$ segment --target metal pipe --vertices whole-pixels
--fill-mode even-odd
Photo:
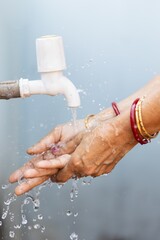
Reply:
[[[7,100],[11,98],[19,98],[21,97],[20,94],[19,81],[17,80],[13,81],[8,81],[0,82],[0,99],[5,99]]]

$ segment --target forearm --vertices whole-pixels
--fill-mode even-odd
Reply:
[[[150,134],[154,134],[156,132],[160,131],[160,87],[154,89],[147,94],[146,94],[144,99],[142,103],[142,113],[143,123],[145,127],[145,128]]]
[[[144,96],[147,96],[154,92],[156,89],[160,89],[160,78],[159,76],[150,81],[142,88],[137,91],[128,97],[124,99],[118,103],[117,103],[119,111],[122,113],[123,112],[126,110],[130,111],[130,108],[133,102],[136,98],[140,98]],[[112,107],[110,107],[100,112],[93,117],[91,121],[91,125],[96,125],[96,123],[102,122],[111,118],[115,116],[115,113]]]
[[[136,98],[140,98],[144,96],[146,96],[151,93],[156,89],[160,89],[160,76],[158,76],[156,77],[150,81],[143,87],[128,97],[121,101],[120,101],[118,105],[119,109],[121,112],[127,109],[127,108],[130,109],[131,105]]]

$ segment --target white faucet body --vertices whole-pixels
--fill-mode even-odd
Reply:
[[[68,106],[73,108],[76,107],[80,106],[80,98],[77,90],[73,83],[67,78],[64,76],[62,71],[58,71],[60,72],[55,72],[45,73],[41,74],[41,80],[35,80],[21,79],[19,80],[20,94],[22,98],[29,97],[32,95],[42,94],[47,95],[54,96],[59,94],[63,94],[67,100]]]
[[[34,94],[45,94],[53,96],[59,94],[64,94],[67,100],[69,107],[78,107],[80,104],[80,98],[76,88],[70,80],[63,75],[63,70],[65,70],[66,66],[63,45],[62,38],[59,36],[45,36],[36,40],[36,45],[37,61],[38,71],[41,75],[41,80],[34,80],[30,81],[27,79],[20,79],[19,82],[20,90],[20,94],[22,98],[30,96]]]

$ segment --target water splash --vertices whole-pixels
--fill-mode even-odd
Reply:
[[[72,214],[72,213],[69,209],[66,213],[67,216],[71,216]]]
[[[39,214],[38,217],[39,220],[42,220],[43,219],[43,215],[41,214]]]
[[[34,227],[34,229],[40,229],[41,228],[40,224],[35,224]]]
[[[19,229],[23,226],[20,224],[16,224],[18,225],[14,225],[15,230],[16,229]]]
[[[9,188],[11,184],[10,183],[8,184],[4,184],[0,187],[4,190]]]
[[[10,231],[9,234],[9,235],[10,238],[14,238],[15,236],[15,232],[14,231]]]
[[[46,229],[45,226],[41,226],[41,233],[44,233],[45,229]]]
[[[78,215],[78,212],[77,212],[75,213],[74,214],[75,219]]]
[[[78,240],[78,235],[74,232],[70,235],[70,239],[73,240]]]
[[[36,221],[41,221],[43,220],[43,215],[39,213],[39,214],[36,215],[35,222],[33,217],[32,225],[26,225],[31,222],[29,222],[29,219],[27,219],[27,214],[26,216],[27,208],[26,210],[27,205],[31,204],[33,207],[35,215],[38,211],[40,207],[40,201],[39,196],[42,189],[47,186],[51,186],[52,182],[49,180],[42,184],[38,187],[38,190],[29,193],[24,194],[24,198],[25,197],[22,201],[20,205],[20,210],[21,222],[16,223],[15,215],[14,213],[10,211],[11,203],[12,203],[18,199],[20,200],[20,198],[17,198],[17,196],[11,192],[7,194],[7,198],[4,201],[4,206],[3,211],[1,217],[0,226],[4,225],[3,224],[3,222],[9,215],[9,221],[13,224],[8,233],[10,238],[15,238],[15,231],[13,230],[18,230],[23,227],[23,228],[27,226],[27,230],[35,229],[38,230],[42,233],[44,233],[46,228],[45,227],[44,225],[38,223],[38,222],[36,224]],[[2,187],[2,189],[8,191],[10,185],[12,184],[3,184]],[[20,184],[25,181],[25,178],[24,180],[22,175],[19,179],[18,183]]]

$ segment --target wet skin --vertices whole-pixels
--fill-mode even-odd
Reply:
[[[132,149],[137,143],[132,133],[129,117],[130,107],[134,99],[138,97],[146,96],[143,106],[143,117],[145,125],[150,133],[153,133],[160,130],[160,111],[159,107],[160,91],[160,77],[156,77],[141,89],[118,104],[119,109],[121,113],[120,115],[116,117],[112,108],[109,108],[91,118],[89,125],[89,131],[85,129],[84,120],[77,121],[78,128],[77,126],[76,132],[72,124],[65,124],[57,127],[49,134],[38,143],[28,150],[28,154],[42,154],[32,158],[28,165],[25,165],[10,176],[10,182],[16,182],[22,173],[27,182],[20,185],[15,189],[16,194],[20,195],[26,192],[50,178],[54,181],[59,182],[64,182],[76,175],[77,177],[90,176],[96,177],[110,172],[123,157],[126,153]],[[62,146],[56,151],[51,151],[52,145],[59,144]]]

